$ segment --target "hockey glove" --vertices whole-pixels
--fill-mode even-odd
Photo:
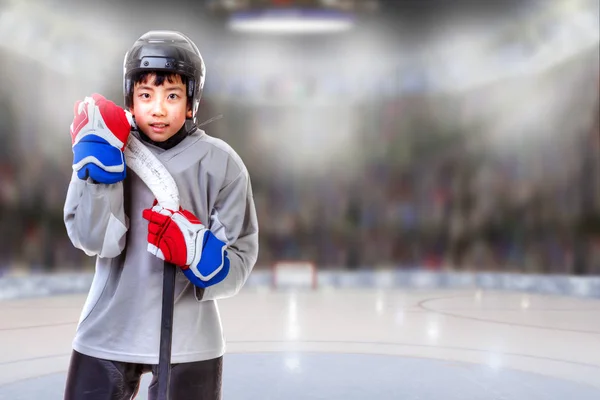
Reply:
[[[190,212],[182,209],[175,211],[166,209],[156,204],[150,209],[143,210],[143,218],[149,221],[148,230],[148,251],[157,257],[180,267],[187,278],[196,286],[204,288],[220,282],[226,277],[229,271],[230,263],[226,249],[226,243],[221,241],[209,230]]]
[[[125,178],[126,172],[125,158],[123,152],[127,142],[133,122],[131,114],[97,93],[80,101],[76,102],[74,109],[74,119],[70,127],[74,157],[73,169],[81,180],[85,180],[89,177],[98,183],[111,184],[121,181]]]

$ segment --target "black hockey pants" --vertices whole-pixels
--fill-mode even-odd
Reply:
[[[73,351],[68,372],[64,400],[129,400],[134,398],[139,389],[141,374],[151,372],[153,377],[148,390],[148,400],[155,400],[157,396],[157,365],[152,365],[117,362],[95,358]],[[223,357],[192,363],[173,364],[170,381],[170,400],[221,400],[222,372]]]

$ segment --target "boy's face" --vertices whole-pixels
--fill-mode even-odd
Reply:
[[[180,76],[176,75],[164,80],[163,84],[159,86],[155,85],[156,74],[149,74],[144,82],[135,83],[133,93],[133,105],[130,111],[134,117],[139,129],[155,142],[164,142],[178,132],[184,124],[186,119],[192,117],[192,111],[187,106],[186,86],[182,81]]]

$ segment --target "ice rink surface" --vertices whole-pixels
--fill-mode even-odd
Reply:
[[[297,292],[248,289],[230,299],[218,301],[229,348],[224,363],[224,400],[255,399],[312,399],[377,400],[381,399],[484,400],[527,400],[600,399],[600,300],[499,291],[465,290],[419,290],[325,289]],[[70,295],[0,302],[0,400],[61,399],[75,329],[85,295]],[[138,399],[147,399],[145,388],[150,377],[145,375]]]

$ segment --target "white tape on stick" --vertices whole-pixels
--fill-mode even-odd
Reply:
[[[165,208],[178,211],[180,203],[179,193],[175,181],[168,171],[164,166],[149,149],[144,146],[133,134],[130,134],[127,145],[124,151],[127,165],[138,175],[156,197],[158,204]]]

